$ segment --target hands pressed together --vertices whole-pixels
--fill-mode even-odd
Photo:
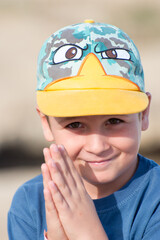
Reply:
[[[69,157],[64,147],[61,145],[52,144],[49,148],[45,148],[43,152],[44,154],[45,162],[42,166],[42,170],[44,190],[45,206],[46,210],[47,232],[47,236],[48,240],[86,240],[95,239],[108,240],[106,233],[105,233],[97,214],[92,200],[88,194],[84,186],[83,182],[72,161]]]

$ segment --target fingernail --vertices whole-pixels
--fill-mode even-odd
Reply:
[[[58,145],[59,149],[63,151],[64,151],[64,146],[62,145]]]
[[[46,148],[43,149],[43,154],[45,155],[48,151],[48,149]]]
[[[53,144],[52,143],[52,147],[51,145],[53,151],[56,152],[58,152],[58,148],[57,145]]]
[[[44,171],[45,171],[46,167],[45,168],[45,164],[44,162],[41,166],[41,170]]]

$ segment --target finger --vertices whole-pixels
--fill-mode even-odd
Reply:
[[[44,148],[43,151],[44,158],[46,163],[48,163],[48,160],[52,158],[52,157],[50,153],[50,149],[48,148]]]
[[[54,214],[57,218],[58,217],[56,209],[53,201],[52,196],[48,188],[44,188],[44,192],[45,206],[47,215],[49,213],[50,213]]]
[[[58,213],[52,198],[52,195],[49,189],[47,188],[44,189],[45,207],[46,211],[47,229],[47,234],[50,240],[51,239],[54,237],[54,239],[67,239],[66,235],[65,234],[64,230],[61,223],[59,219]]]
[[[56,165],[60,171],[63,176],[63,177],[65,180],[66,184],[68,184],[68,186],[75,186],[76,184],[71,172],[68,166],[68,164],[64,156],[61,153],[59,144],[58,146],[54,144],[53,143],[50,147],[51,155],[53,160],[55,161]]]
[[[49,182],[49,187],[54,203],[57,210],[59,214],[63,213],[64,210],[69,209],[69,206],[62,194],[58,187],[57,188],[56,184],[52,181]]]
[[[41,165],[41,169],[43,178],[43,182],[44,188],[47,188],[49,180],[50,181],[51,181],[51,177],[47,164],[44,163]]]
[[[56,184],[57,188],[58,188],[62,195],[63,196],[69,196],[71,193],[70,189],[63,175],[56,165],[53,160],[49,160],[48,165],[50,170],[52,181],[53,179],[54,184]]]
[[[65,162],[67,162],[69,172],[71,172],[77,186],[77,184],[79,184],[83,186],[84,188],[84,185],[82,179],[79,174],[75,167],[73,162],[70,158],[66,150],[63,145],[59,145],[59,148],[63,157],[65,160]]]
[[[58,145],[54,144],[53,143],[50,147],[50,154],[52,158],[57,164],[57,165],[62,172],[66,175],[68,174],[68,167],[64,160],[63,156],[62,156]]]
[[[50,182],[51,178],[50,172],[47,166],[49,159],[51,159],[51,157],[50,150],[48,148],[44,148],[43,151],[45,162],[46,164],[44,164],[42,164],[41,168],[43,177],[43,181],[44,187],[46,187],[48,183],[49,180]]]

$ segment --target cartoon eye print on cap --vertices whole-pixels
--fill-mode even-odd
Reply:
[[[76,45],[72,44],[67,44],[58,48],[52,55],[49,62],[52,66],[52,64],[57,64],[66,62],[74,60],[79,60],[81,59],[83,55],[83,51],[88,49],[88,45],[83,49],[80,47]],[[95,48],[95,53],[101,54],[101,58],[104,59],[124,60],[131,60],[131,56],[129,52],[129,50],[118,48],[109,49],[104,51],[98,52],[96,50],[96,46]]]
[[[101,55],[102,59],[112,59],[127,60],[131,60],[131,57],[128,50],[122,49],[108,49],[108,50],[101,52]]]
[[[83,49],[78,46],[71,44],[67,44],[69,45],[64,45],[60,47],[56,50],[54,55],[53,58],[53,64],[56,64],[65,62],[73,60],[77,60],[81,59],[81,58],[83,54],[83,50],[85,49]]]

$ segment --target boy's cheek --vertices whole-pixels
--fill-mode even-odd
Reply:
[[[58,144],[62,144],[65,148],[69,156],[72,160],[74,160],[76,155],[78,154],[76,153],[80,151],[80,142],[78,140],[70,138],[69,135],[67,138],[59,136],[57,137],[55,137],[55,143]],[[77,143],[79,143],[78,146],[79,144],[79,146],[78,148]],[[77,149],[79,148],[79,150]]]
[[[133,152],[138,150],[140,142],[140,134],[135,132],[136,131],[132,132],[130,136],[118,138],[113,142],[111,144],[113,147],[118,149],[123,152],[130,152],[134,151]]]

